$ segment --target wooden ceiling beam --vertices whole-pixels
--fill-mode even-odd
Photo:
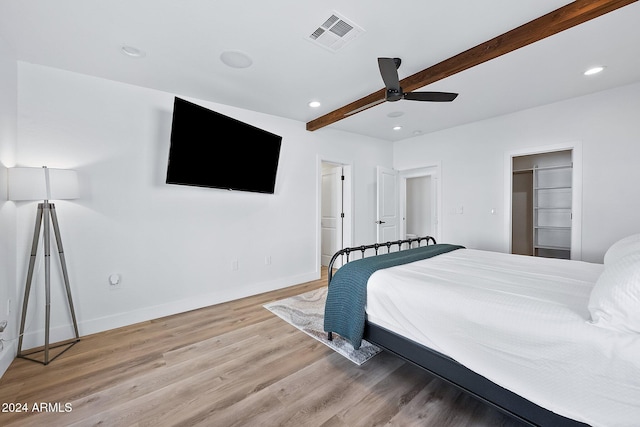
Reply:
[[[577,0],[485,42],[401,80],[400,84],[405,92],[410,92],[518,49],[633,3],[639,0]],[[311,121],[306,124],[306,129],[311,132],[334,123],[344,118],[365,110],[379,104],[385,97],[385,87],[377,91]]]

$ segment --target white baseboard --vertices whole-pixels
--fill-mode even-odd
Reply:
[[[2,377],[8,368],[15,358],[17,353],[17,349],[16,344],[13,340],[9,342],[3,342],[3,349],[0,353],[0,377]]]
[[[217,291],[207,295],[200,295],[169,303],[141,308],[135,311],[118,313],[100,318],[79,321],[78,329],[81,337],[92,334],[176,314],[226,302],[279,289],[319,279],[319,273],[315,272],[266,282],[262,282],[224,292]],[[0,353],[0,378],[2,377],[17,355],[17,341],[5,341],[3,349]],[[43,330],[25,333],[23,340],[23,350],[43,345]],[[50,329],[50,342],[54,343],[68,339],[73,337],[72,326],[67,326]]]
[[[308,273],[302,275],[247,285],[240,288],[214,292],[154,306],[142,307],[134,311],[118,313],[98,318],[83,320],[79,318],[78,325],[80,337],[113,329],[201,308],[234,300],[299,284],[319,279],[319,273]],[[50,329],[50,342],[54,343],[73,338],[73,331],[70,325]],[[29,332],[24,334],[23,348],[27,349],[43,345],[43,330]]]

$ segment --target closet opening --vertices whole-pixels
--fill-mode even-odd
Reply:
[[[512,157],[511,232],[511,252],[517,254],[553,258],[571,259],[573,223],[573,150],[553,151]]]

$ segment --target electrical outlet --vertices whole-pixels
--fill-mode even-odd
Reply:
[[[238,260],[233,260],[231,264],[231,267],[232,271],[237,271],[239,269]]]
[[[120,289],[122,284],[122,279],[120,275],[121,274],[115,273],[110,275],[108,279],[109,287],[111,290]]]
[[[5,339],[1,338],[2,333],[3,333],[7,326],[7,321],[5,320],[0,322],[0,352],[3,351],[4,347],[4,340]]]

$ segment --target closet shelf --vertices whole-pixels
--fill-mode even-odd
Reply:
[[[542,187],[534,187],[534,190],[570,190],[573,188],[570,186],[546,186]]]
[[[513,172],[514,173],[530,172],[534,170],[539,170],[537,171],[543,170],[564,169],[570,169],[572,168],[572,164],[566,164],[564,165],[542,166],[537,166],[528,168],[524,168],[514,169]]]
[[[536,249],[540,249],[559,250],[570,251],[570,247],[564,246],[541,245],[540,245],[535,245],[534,248]]]
[[[539,171],[542,170],[564,169],[570,169],[574,166],[571,164],[565,164],[563,165],[541,166],[536,166],[533,168]]]

